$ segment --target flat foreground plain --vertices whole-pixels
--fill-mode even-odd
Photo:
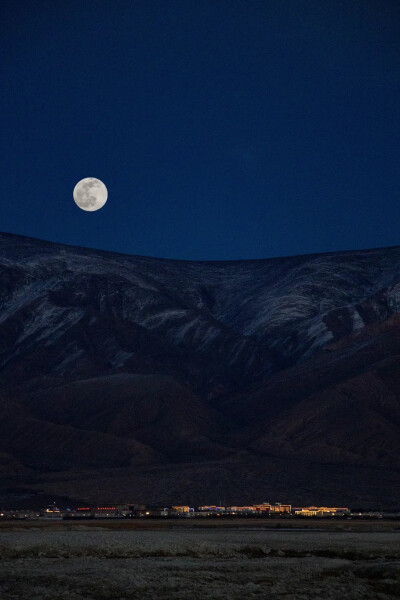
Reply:
[[[262,523],[251,520],[239,523],[208,523],[130,521],[74,523],[58,522],[2,523],[0,530],[0,599],[5,600],[140,600],[197,600],[285,599],[301,600],[316,599],[369,599],[374,600],[400,598],[400,538],[399,523],[332,522],[320,523],[314,521],[301,531],[302,522],[290,522],[291,528],[286,529],[286,523]]]

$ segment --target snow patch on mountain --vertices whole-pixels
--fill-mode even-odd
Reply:
[[[0,325],[6,332],[10,356],[23,350],[23,346],[31,341],[50,346],[84,321],[93,335],[100,315],[109,322],[133,324],[167,342],[172,347],[209,357],[215,364],[215,356],[223,357],[225,366],[258,377],[289,363],[304,360],[333,340],[365,326],[366,322],[383,319],[400,309],[400,247],[247,261],[211,262],[177,261],[125,255],[70,247],[0,234],[0,274],[5,282],[0,314]],[[113,368],[122,368],[133,355],[133,347],[120,344],[121,333],[114,332],[110,339],[102,341],[104,357]]]

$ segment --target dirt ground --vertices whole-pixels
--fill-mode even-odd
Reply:
[[[291,529],[295,530],[320,529],[327,531],[358,531],[371,532],[400,531],[400,520],[367,518],[361,519],[355,518],[351,519],[335,518],[326,519],[320,518],[238,518],[234,517],[222,518],[164,518],[102,519],[64,520],[60,519],[26,520],[0,520],[0,532],[5,531],[41,530],[64,531],[95,529],[121,530],[196,529],[244,529]]]

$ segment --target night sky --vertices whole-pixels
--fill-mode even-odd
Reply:
[[[145,255],[185,259],[223,259],[256,258],[400,244],[400,2],[396,0],[79,0],[2,0],[0,13],[1,97],[0,230],[66,243]],[[107,205],[96,213],[85,213],[71,199],[74,186],[83,177],[98,177],[110,190]]]

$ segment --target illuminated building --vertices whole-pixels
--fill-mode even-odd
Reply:
[[[253,505],[253,510],[259,512],[270,512],[271,506],[269,503],[263,503],[261,504]]]
[[[281,504],[279,503],[272,506],[271,505],[270,512],[279,513],[290,513],[291,511],[291,505],[289,504]]]
[[[182,505],[184,506],[173,506],[172,505],[171,510],[178,513],[186,513],[193,512],[193,508],[191,508],[188,506]]]
[[[97,506],[94,510],[94,516],[97,517],[113,517],[117,515],[118,513],[117,508],[114,506]]]
[[[42,511],[41,512],[41,517],[39,518],[46,519],[62,519],[62,513],[60,509],[54,504],[52,505],[47,506],[47,508]]]
[[[300,516],[318,517],[331,516],[339,516],[347,514],[350,512],[348,508],[339,507],[320,507],[311,506],[307,507],[293,508],[293,514]]]
[[[277,503],[273,505],[266,503],[261,503],[263,504],[253,505],[253,510],[264,513],[291,513],[291,504],[285,504]]]
[[[88,506],[84,507],[78,507],[75,512],[74,510],[74,515],[76,515],[82,518],[86,517],[90,517],[93,516],[93,511],[91,507],[86,507]]]

